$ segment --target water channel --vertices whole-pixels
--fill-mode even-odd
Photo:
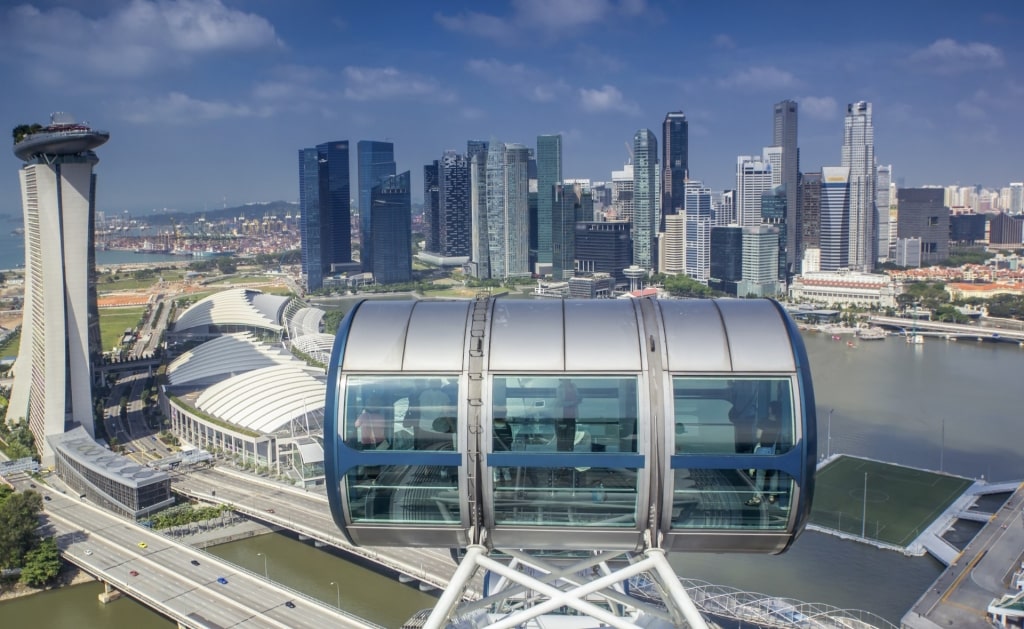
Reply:
[[[822,334],[805,334],[817,398],[820,453],[839,452],[995,481],[1024,479],[1024,459],[1017,450],[1019,425],[1019,384],[1024,367],[1024,350],[1015,345],[927,340],[924,345],[907,345],[901,337],[857,343],[855,348]],[[809,531],[796,541],[791,550],[781,556],[676,554],[670,558],[681,576],[773,595],[872,611],[897,624],[903,614],[938,575],[942,565],[929,557],[911,557]],[[329,582],[339,583],[343,607],[386,626],[396,627],[415,610],[430,606],[434,599],[410,587],[284,535],[268,535],[208,549],[218,555],[258,574],[264,570],[263,552],[269,577],[335,605],[338,591]],[[44,626],[86,629],[115,626],[166,627],[172,624],[128,599],[104,606],[96,601],[100,585],[88,584],[0,604],[4,626],[31,626],[45,620]]]

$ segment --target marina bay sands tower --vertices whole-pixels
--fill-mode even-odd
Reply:
[[[93,242],[96,180],[92,169],[99,159],[92,150],[106,142],[110,135],[76,122],[65,114],[53,114],[50,126],[22,126],[15,129],[14,155],[25,162],[19,173],[23,206],[26,258],[22,334],[19,353],[14,369],[14,381],[7,416],[9,422],[26,418],[45,466],[52,457],[45,438],[80,424],[95,437],[92,398],[92,363],[101,351],[95,281],[95,258]]]

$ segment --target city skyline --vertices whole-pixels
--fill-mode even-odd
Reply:
[[[1022,127],[1011,103],[1024,93],[1024,82],[1012,75],[1024,55],[1016,34],[1024,21],[1024,8],[1003,2],[980,9],[918,2],[872,6],[881,16],[867,33],[813,17],[812,5],[746,7],[740,20],[723,8],[625,1],[557,2],[514,1],[504,5],[405,5],[385,15],[368,8],[310,1],[302,12],[272,4],[250,5],[216,0],[106,1],[86,5],[70,0],[42,0],[0,11],[0,50],[9,61],[0,71],[19,96],[0,105],[8,125],[43,121],[39,112],[63,110],[117,134],[120,143],[105,152],[105,173],[99,211],[147,212],[160,206],[186,212],[279,199],[296,202],[295,151],[329,139],[392,141],[399,171],[411,170],[413,203],[422,202],[422,166],[475,138],[533,145],[538,135],[563,135],[563,177],[609,180],[627,159],[626,147],[638,129],[658,130],[667,111],[683,111],[689,123],[689,175],[715,190],[732,188],[735,158],[772,145],[772,104],[790,98],[800,105],[800,167],[809,173],[840,162],[845,105],[862,100],[874,103],[875,155],[907,186],[962,184],[1001,188],[1024,177],[1013,151]],[[16,179],[0,179],[0,214],[17,215],[20,202]]]

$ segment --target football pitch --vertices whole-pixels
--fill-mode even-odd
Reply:
[[[974,480],[846,456],[841,456],[818,471],[810,520],[810,524],[902,547],[908,545],[972,484]]]

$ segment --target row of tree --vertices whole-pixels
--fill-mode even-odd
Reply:
[[[37,532],[39,515],[42,511],[42,497],[35,491],[15,492],[7,485],[0,485],[0,568],[9,569],[21,568],[20,582],[31,587],[37,587],[48,584],[56,578],[61,568],[61,560],[59,550],[53,537],[43,537]]]

